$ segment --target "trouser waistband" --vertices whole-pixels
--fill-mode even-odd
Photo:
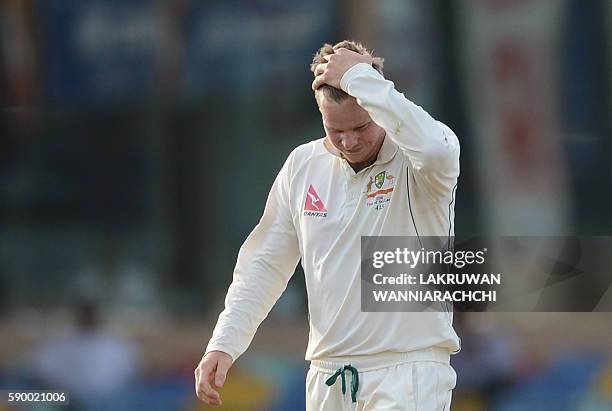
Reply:
[[[345,365],[350,364],[361,372],[365,372],[409,362],[420,361],[431,361],[445,363],[450,363],[450,351],[444,348],[432,347],[427,349],[404,352],[386,352],[368,355],[333,357],[325,358],[318,360],[312,360],[310,363],[310,368],[316,371],[332,374]]]

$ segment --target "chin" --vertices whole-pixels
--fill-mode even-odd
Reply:
[[[344,155],[345,159],[351,163],[359,163],[365,161],[363,158],[363,156],[356,156]]]

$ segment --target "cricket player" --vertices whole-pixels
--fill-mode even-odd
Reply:
[[[310,334],[305,358],[311,362],[306,381],[307,410],[385,410],[436,411],[449,410],[456,375],[449,363],[450,354],[459,351],[459,339],[452,326],[452,312],[362,312],[360,298],[360,236],[453,236],[455,193],[459,171],[459,142],[453,131],[401,94],[382,74],[383,61],[358,43],[343,41],[333,46],[326,44],[315,54],[311,68],[315,76],[312,86],[321,115],[326,137],[298,146],[288,157],[273,184],[261,220],[241,247],[225,304],[203,357],[195,372],[196,395],[207,404],[222,405],[217,389],[222,386],[231,365],[249,346],[257,329],[284,290],[300,258],[304,271],[308,297]]]

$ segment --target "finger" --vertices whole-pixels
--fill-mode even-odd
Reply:
[[[214,375],[214,371],[205,365],[200,369],[195,372],[199,374],[196,379],[196,392],[199,398],[208,403],[215,403],[220,401],[220,396],[218,392],[214,390],[210,384],[211,377],[215,376]]]
[[[339,55],[341,56],[349,54],[355,54],[359,55],[361,53],[358,53],[352,50],[342,47],[339,47],[334,49],[335,51],[333,55]]]
[[[211,402],[220,400],[220,396],[219,393],[212,388],[208,381],[204,380],[202,380],[198,386],[197,392],[203,396],[197,395],[201,398],[203,397]]]
[[[220,396],[218,392],[212,387],[211,382],[213,381],[215,373],[215,371],[213,368],[206,376],[206,377],[201,380],[201,385],[203,388],[205,394],[209,397],[216,400],[220,399]]]
[[[321,63],[317,65],[314,72],[314,75],[317,76],[321,74],[325,71],[326,68],[328,63]]]
[[[196,392],[200,392],[207,396],[208,397],[215,398],[219,398],[219,396],[218,392],[213,389],[208,380],[208,378],[199,378],[196,382]]]
[[[220,398],[216,398],[208,396],[202,391],[197,392],[197,397],[202,401],[207,404],[212,405],[222,405],[222,401]]]
[[[199,392],[201,393],[198,393],[198,398],[205,403],[209,405],[222,405],[223,401],[219,398],[217,399],[206,396],[203,392]]]
[[[197,397],[201,400],[207,403],[208,403],[207,397],[205,396],[203,391],[200,387],[200,380],[201,370],[199,365],[195,370],[194,372],[195,376],[195,392]]]
[[[207,395],[202,386],[198,383],[197,385],[196,383],[196,395],[199,399],[207,404],[212,404],[216,403],[220,401],[220,398],[218,398],[211,396]]]
[[[325,76],[323,73],[315,78],[312,84],[312,88],[315,92],[321,85],[325,84]]]
[[[216,387],[222,387],[226,379],[227,373],[231,365],[223,361],[221,361],[217,364],[217,368],[216,370],[214,383]]]
[[[227,370],[224,371],[220,369],[220,367],[219,366],[215,374],[214,380],[214,384],[217,388],[221,388],[223,385],[225,381],[227,373]]]
[[[198,393],[199,389],[199,385],[200,373],[199,367],[197,367],[194,372],[195,377],[194,381],[195,385],[195,392],[199,399],[199,395]]]
[[[196,395],[198,399],[207,404],[210,404],[210,401],[208,397],[200,390],[196,390]]]
[[[200,393],[200,395],[198,395],[198,398],[205,403],[211,405],[222,405],[222,400],[219,398],[214,398],[207,396],[203,393]]]

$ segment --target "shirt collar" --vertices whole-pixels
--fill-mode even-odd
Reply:
[[[379,152],[376,161],[372,164],[375,165],[383,164],[387,163],[393,159],[398,150],[397,144],[392,141],[392,139],[387,136],[385,136],[383,143]],[[342,158],[341,157],[328,151],[324,143],[325,137],[320,139],[319,148],[321,151],[338,158]]]
[[[398,146],[387,136],[385,136],[383,143],[377,157],[377,159],[374,163],[374,165],[383,164],[387,163],[393,159],[398,150]]]

